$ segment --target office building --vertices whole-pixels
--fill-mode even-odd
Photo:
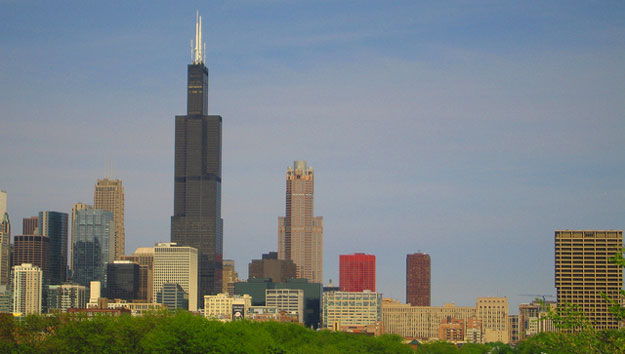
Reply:
[[[235,265],[234,260],[223,260],[222,292],[230,295],[234,295],[234,283],[238,282],[238,274],[235,270]]]
[[[406,303],[415,306],[430,306],[431,302],[431,265],[430,256],[427,254],[418,252],[420,253],[408,254],[406,258]]]
[[[3,216],[7,211],[7,192],[3,190],[0,190],[0,216]]]
[[[175,159],[174,214],[171,220],[171,241],[182,245],[196,248],[198,252],[198,295],[201,300],[204,295],[213,295],[222,291],[223,230],[223,221],[221,217],[222,127],[222,117],[217,115],[208,115],[208,69],[204,64],[201,42],[201,16],[196,23],[196,37],[192,63],[188,65],[187,102],[187,114],[175,117]]]
[[[76,229],[73,260],[73,281],[79,285],[89,286],[91,281],[98,281],[106,285],[106,264],[114,261],[114,246],[115,226],[112,213],[108,211],[99,209],[85,209],[77,211],[75,222],[73,226]]]
[[[73,264],[74,262],[73,257],[74,253],[75,235],[75,227],[74,227],[78,211],[82,210],[91,209],[91,206],[84,203],[75,203],[72,208],[71,214],[71,218],[70,223],[71,221],[70,242],[70,261],[69,268],[73,273]],[[26,222],[26,219],[23,221]]]
[[[340,277],[339,282],[340,290],[347,292],[360,292],[367,290],[375,292],[376,276],[376,264],[375,255],[369,255],[361,253],[356,253],[352,255],[340,255],[339,258]]]
[[[164,284],[179,284],[188,296],[188,311],[197,311],[198,302],[198,250],[192,247],[179,245],[175,243],[159,243],[154,248],[154,266],[153,289],[154,293],[153,298],[157,299],[159,292],[162,292]]]
[[[122,181],[118,179],[113,180],[106,178],[102,179],[98,179],[95,186],[94,197],[94,203],[93,208],[105,210],[110,212],[113,214],[114,224],[114,230],[115,234],[114,239],[114,259],[118,259],[125,254],[125,238],[124,215],[124,189],[122,185]]]
[[[278,234],[278,251],[279,259],[292,260],[297,268],[297,277],[307,279],[312,282],[322,283],[323,276],[322,272],[323,252],[323,217],[314,217],[314,169],[307,165],[306,161],[295,161],[293,167],[288,167],[286,177],[286,209],[284,217],[279,217]]]
[[[230,295],[221,293],[216,295],[210,295],[204,296],[204,309],[203,314],[205,318],[216,319],[225,322],[229,322],[233,320],[241,319],[245,319],[245,315],[252,302],[252,297],[246,294],[242,295]]]
[[[50,270],[50,241],[49,237],[41,235],[15,235],[14,240],[13,255],[12,259],[13,261],[12,266],[20,265],[24,263],[28,263],[40,268],[42,272],[42,280],[44,286],[49,284]]]
[[[439,334],[439,325],[447,318],[453,318],[456,320],[464,320],[466,324],[470,318],[476,318],[476,307],[457,307],[453,303],[442,306],[413,306],[409,304],[403,304],[396,300],[390,299],[384,299],[382,305],[382,315],[385,331],[386,333],[399,335],[406,338],[425,340],[438,338]],[[477,335],[481,337],[481,327]]]
[[[6,211],[6,206],[2,206],[1,208],[5,210],[0,216],[0,285],[5,285],[9,283],[11,264],[10,260],[11,256],[11,225],[8,213]],[[4,201],[0,201],[6,203],[6,193],[1,191],[0,190],[0,194],[4,194]]]
[[[477,317],[481,320],[482,326],[482,339],[485,343],[492,342],[496,342],[509,343],[510,339],[508,329],[508,302],[506,297],[481,297],[477,299],[476,307]]]
[[[38,227],[39,220],[37,216],[31,216],[33,217],[23,218],[23,230],[22,234],[25,235],[35,235],[39,234]]]
[[[127,260],[139,264],[139,291],[137,299],[144,300],[149,303],[153,303],[153,276],[154,254],[154,247],[138,247],[132,255],[126,255],[121,257],[122,260]]]
[[[49,284],[63,284],[67,279],[67,263],[68,259],[67,255],[68,229],[68,214],[54,211],[43,211],[39,213],[39,222],[38,227],[40,235],[48,236],[50,245]]]
[[[13,312],[23,314],[21,315],[36,314],[40,314],[42,311],[42,273],[40,268],[31,264],[21,264],[13,267],[12,272],[13,302]]]
[[[514,345],[518,344],[519,342],[519,326],[520,322],[519,319],[519,315],[508,315],[508,334],[509,344]]]
[[[189,310],[189,296],[188,292],[184,290],[180,284],[176,283],[166,283],[161,286],[159,291],[156,294],[156,302],[165,306],[168,310],[173,311],[178,309]]]
[[[267,289],[301,289],[304,293],[304,324],[308,327],[318,328],[320,324],[320,308],[322,292],[322,285],[319,283],[310,282],[306,279],[290,279],[285,282],[277,283],[265,278],[254,278],[244,282],[239,282],[235,283],[235,295],[242,295],[247,294],[252,296],[252,306],[266,306],[265,298]]]
[[[74,284],[63,284],[61,285],[52,285],[48,286],[47,305],[48,311],[51,312],[56,311],[65,312],[69,309],[81,309],[86,308],[87,300],[87,289],[85,286]]]
[[[451,316],[446,316],[442,321],[439,326],[439,330],[438,339],[441,340],[451,342],[460,342],[465,340],[465,327],[466,321],[462,319],[456,319]]]
[[[378,293],[366,290],[362,292],[352,292],[336,291],[323,294],[322,306],[323,310],[322,315],[322,328],[338,331],[345,331],[346,327],[355,326],[374,326],[382,321],[382,295]]]
[[[265,306],[277,308],[280,312],[284,311],[285,313],[292,314],[296,314],[299,323],[304,323],[303,317],[304,313],[304,291],[300,289],[266,289],[265,300]]]
[[[558,305],[563,303],[579,307],[583,312],[586,318],[595,329],[599,330],[619,328],[619,323],[615,315],[610,312],[610,303],[603,298],[602,293],[613,299],[619,299],[620,291],[623,287],[623,267],[611,262],[611,258],[622,252],[623,246],[623,230],[556,230],[555,235],[555,286],[557,290]]]
[[[11,313],[13,312],[12,303],[12,295],[11,288],[9,285],[3,284],[4,285],[0,285],[0,313]]]
[[[289,259],[278,259],[278,255],[277,252],[271,252],[262,255],[262,259],[255,259],[249,264],[248,279],[257,278],[270,278],[275,282],[284,282],[288,279],[297,278],[297,269],[295,263]]]
[[[117,260],[107,264],[107,278],[106,297],[110,299],[118,299],[130,301],[135,300],[139,298],[140,274],[139,264],[125,260]]]

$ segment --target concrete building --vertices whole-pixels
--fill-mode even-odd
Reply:
[[[139,265],[131,261],[123,260],[117,260],[112,263],[107,263],[107,278],[106,297],[110,299],[118,299],[130,301],[139,299],[140,275]]]
[[[609,311],[610,303],[603,298],[602,293],[613,299],[619,299],[621,290],[623,286],[623,268],[611,262],[611,258],[622,252],[623,246],[623,230],[556,230],[555,235],[555,286],[557,290],[558,303],[564,303],[579,307],[592,326],[598,330],[619,328],[619,323],[617,317]]]
[[[122,185],[122,181],[118,179],[114,180],[106,178],[102,179],[98,179],[95,186],[94,197],[94,209],[99,209],[108,211],[113,214],[114,226],[113,253],[114,259],[118,259],[125,254],[125,238],[124,215],[124,189]]]
[[[130,311],[131,316],[141,316],[146,312],[153,311],[157,311],[165,308],[165,305],[159,303],[137,302],[129,302],[125,300],[117,299],[113,301],[107,301],[105,308],[109,310],[119,310],[124,309]]]
[[[369,255],[361,253],[356,253],[352,255],[339,255],[339,271],[340,275],[339,284],[341,291],[352,292],[360,292],[367,290],[375,292],[376,278],[376,264],[375,255]]]
[[[384,328],[386,333],[396,334],[406,338],[425,340],[437,338],[439,334],[438,330],[441,323],[445,318],[452,318],[465,321],[476,317],[476,307],[458,307],[453,304],[446,304],[443,306],[413,306],[409,304],[403,304],[396,300],[390,299],[384,299],[382,305],[382,315]]]
[[[76,284],[64,284],[60,285],[48,285],[47,306],[49,312],[58,311],[65,312],[69,309],[82,309],[86,308],[87,300],[87,288],[84,286]]]
[[[462,319],[455,319],[449,315],[448,317],[444,318],[439,326],[438,335],[438,339],[441,340],[451,342],[461,342],[465,340],[465,329],[466,321]]]
[[[162,285],[160,292],[159,290],[156,296],[156,302],[161,304],[169,310],[172,311],[179,309],[183,309],[185,310],[189,309],[189,294],[184,290],[180,284],[174,283],[166,283]]]
[[[73,273],[73,267],[74,259],[73,261],[74,251],[74,245],[76,241],[76,236],[75,235],[76,231],[74,226],[76,221],[77,216],[77,212],[81,210],[91,209],[91,206],[84,203],[75,203],[72,208],[70,220],[71,224],[70,239],[70,261],[69,268]],[[26,229],[26,219],[24,219],[25,227]],[[26,231],[23,232],[26,234]]]
[[[345,331],[352,326],[377,326],[382,320],[382,295],[378,293],[366,290],[363,292],[347,292],[339,291],[324,293],[322,303],[322,328],[338,331]]]
[[[204,296],[204,317],[212,319],[216,319],[221,321],[228,322],[237,319],[244,319],[249,307],[252,306],[252,297],[246,294],[242,295],[230,295],[221,293],[216,295],[208,295]]]
[[[314,217],[314,173],[313,168],[307,165],[306,161],[295,161],[293,168],[288,167],[286,177],[286,211],[284,217],[279,217],[278,248],[279,259],[292,260],[297,268],[297,277],[307,279],[312,282],[322,283],[323,276],[322,272],[323,252],[323,217]]]
[[[39,220],[38,228],[41,235],[49,237],[50,242],[50,261],[49,265],[50,269],[49,284],[61,284],[67,281],[67,264],[68,258],[67,254],[68,230],[68,214],[54,211],[43,211],[39,213]]]
[[[300,289],[266,289],[265,298],[265,304],[269,307],[275,307],[281,312],[285,312],[289,314],[296,314],[299,323],[304,323],[304,291]]]
[[[482,343],[482,327],[481,320],[474,317],[466,320],[465,338],[465,342],[470,343]]]
[[[508,303],[507,298],[497,297],[481,297],[477,299],[476,309],[477,316],[482,322],[482,338],[485,343],[492,342],[496,342],[509,343],[508,322]]]
[[[248,310],[245,318],[252,321],[258,321],[262,322],[271,321],[293,323],[300,323],[299,321],[298,314],[293,314],[281,311],[274,307],[264,306],[250,306]]]
[[[5,285],[9,284],[11,264],[10,260],[11,256],[11,251],[10,253],[11,246],[10,242],[11,238],[11,225],[8,213],[5,211],[4,213],[0,214],[0,285]],[[4,193],[4,203],[6,203],[6,193],[0,191],[0,194]],[[0,208],[6,210],[6,205]]]
[[[22,234],[25,235],[34,235],[39,234],[38,229],[38,224],[39,220],[37,216],[31,216],[33,217],[23,218],[23,230]]]
[[[126,260],[139,264],[139,290],[137,299],[144,300],[149,303],[154,302],[153,295],[153,280],[154,258],[154,247],[138,247],[132,255],[126,255],[121,257],[121,260]]]
[[[186,246],[194,247],[198,253],[198,288],[200,301],[206,295],[217,295],[222,289],[223,231],[223,220],[221,216],[222,150],[222,117],[218,115],[208,115],[208,69],[204,63],[201,44],[201,17],[196,23],[196,37],[193,62],[187,66],[187,114],[175,116],[175,152],[174,189],[174,211],[171,221],[171,241]]]
[[[9,285],[0,285],[0,313],[11,313],[13,312],[12,303],[12,294],[11,289]]]
[[[222,279],[223,282],[222,287],[222,293],[226,293],[230,295],[234,295],[234,283],[238,282],[238,275],[235,269],[235,264],[234,260],[223,260],[223,264]]]
[[[22,315],[35,314],[40,314],[42,311],[42,273],[40,268],[31,264],[21,264],[13,267],[12,272],[12,278],[13,296],[12,300],[14,313],[21,313]]]
[[[102,284],[106,284],[106,264],[114,261],[114,246],[115,226],[112,213],[108,211],[99,209],[84,209],[77,211],[75,222],[73,226],[76,229],[73,260],[73,282],[85,286],[89,286],[91,281],[98,281]]]
[[[546,318],[546,316],[550,311],[555,309],[556,305],[555,301],[545,301],[542,303],[538,301],[532,301],[531,303],[519,304],[519,319],[518,340],[522,341],[528,337],[542,332],[551,331],[556,331],[555,327],[550,319]]]
[[[514,345],[518,344],[519,342],[519,328],[520,326],[519,315],[508,315],[508,332],[509,344]]]
[[[297,268],[294,262],[289,259],[278,259],[278,255],[277,252],[271,252],[262,255],[262,259],[255,259],[249,264],[248,279],[259,278],[269,278],[276,282],[284,282],[288,279],[297,278]]]
[[[179,284],[188,295],[188,311],[197,311],[198,307],[198,250],[192,247],[179,245],[175,243],[159,243],[154,248],[154,273],[153,298],[157,299],[157,294],[163,290],[163,285],[168,283]]]
[[[269,279],[254,278],[244,282],[239,282],[235,283],[235,294],[240,295],[249,294],[252,298],[252,306],[266,306],[266,289],[300,289],[304,291],[304,324],[308,327],[318,328],[320,324],[320,308],[322,292],[322,285],[319,283],[314,283],[304,279],[290,279],[285,282],[279,283],[273,282]]]
[[[430,306],[431,302],[431,264],[430,255],[423,253],[417,253],[413,254],[408,254],[406,258],[406,303],[415,306]]]

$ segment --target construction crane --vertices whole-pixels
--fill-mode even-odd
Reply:
[[[555,295],[547,294],[521,294],[518,296],[531,297],[538,298],[542,298],[543,303],[544,303],[546,298],[556,298],[556,296]]]

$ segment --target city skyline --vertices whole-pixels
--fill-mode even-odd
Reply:
[[[123,5],[111,11],[102,5],[1,3],[0,17],[8,30],[0,34],[0,48],[6,55],[0,71],[1,127],[0,148],[4,153],[0,189],[8,191],[8,210],[13,223],[46,209],[70,213],[73,203],[91,201],[94,181],[105,176],[106,161],[115,161],[115,178],[123,179],[126,196],[126,252],[168,240],[173,191],[173,117],[184,104],[184,65],[189,62],[188,40],[196,7],[205,14],[206,60],[211,71],[210,113],[218,112],[229,119],[224,125],[223,208],[225,258],[234,259],[242,279],[247,277],[244,264],[275,247],[275,217],[284,211],[283,172],[293,159],[305,159],[316,168],[316,214],[324,216],[324,281],[338,283],[338,254],[361,252],[377,255],[378,290],[388,297],[404,300],[403,256],[420,250],[432,256],[432,306],[452,301],[465,306],[481,296],[508,296],[512,305],[533,300],[518,294],[555,294],[553,270],[553,231],[560,229],[624,229],[624,93],[623,4],[588,5],[565,3],[484,6],[423,6],[401,3],[389,6],[368,2],[358,6],[330,2],[318,9],[306,4],[226,3],[184,7],[174,6]],[[91,131],[104,120],[111,123],[96,136]]]

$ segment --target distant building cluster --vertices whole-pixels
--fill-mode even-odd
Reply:
[[[620,325],[603,295],[617,299],[623,286],[623,269],[610,261],[623,250],[623,232],[612,230],[555,230],[555,282],[557,301],[536,301],[519,305],[518,314],[510,314],[508,299],[504,297],[478,297],[474,306],[432,306],[432,262],[429,254],[420,252],[406,254],[405,283],[405,303],[385,297],[376,286],[376,255],[361,253],[339,255],[339,286],[323,287],[323,218],[314,214],[314,169],[305,161],[296,161],[286,171],[285,215],[278,217],[277,248],[248,263],[248,280],[240,280],[233,260],[223,259],[223,221],[221,217],[221,116],[208,115],[208,70],[204,64],[201,46],[196,38],[193,62],[187,66],[187,114],[175,117],[174,204],[169,241],[136,249],[132,254],[125,254],[124,188],[120,179],[99,178],[95,184],[93,204],[75,203],[69,214],[57,211],[40,211],[37,216],[24,218],[22,233],[11,238],[11,224],[7,210],[7,193],[0,190],[0,311],[13,313],[17,316],[57,312],[74,312],[139,315],[152,310],[188,310],[211,319],[222,321],[250,320],[291,322],[314,328],[374,335],[393,333],[409,339],[475,343],[496,342],[515,343],[538,333],[557,330],[547,314],[565,303],[580,308],[591,325],[598,329],[615,329]]]

